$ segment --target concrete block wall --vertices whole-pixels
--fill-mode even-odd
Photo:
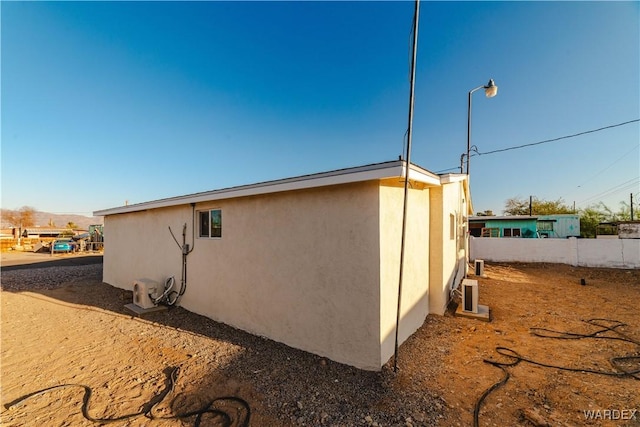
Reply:
[[[558,263],[588,267],[623,268],[640,268],[640,239],[579,239],[575,238],[563,239],[528,239],[506,238],[478,238],[470,237],[470,259],[482,259],[486,261],[503,262],[537,262]]]

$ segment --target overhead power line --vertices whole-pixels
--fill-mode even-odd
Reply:
[[[529,147],[571,138],[587,134],[601,131],[629,124],[640,121],[640,119],[636,119],[629,121],[607,126],[574,134],[546,140],[532,143],[525,144],[517,146],[509,147],[501,149],[494,150],[482,153],[476,150],[476,155],[486,155]]]
[[[640,184],[640,177],[636,177],[629,180],[614,186],[600,193],[590,197],[578,203],[580,205],[592,202],[599,199],[627,190],[632,189]]]
[[[476,154],[470,154],[470,157],[494,154],[502,152],[524,148],[562,140],[576,137],[609,129],[622,126],[640,121],[640,118],[628,121],[603,127],[573,134],[555,138],[521,145],[515,146],[484,152],[478,151],[476,146],[471,148]],[[441,173],[455,170],[461,168],[458,166],[456,167],[452,167],[437,171],[436,173]]]
[[[637,149],[640,147],[640,141],[637,145],[630,150],[626,152],[620,157],[614,161],[606,167],[602,169],[594,175],[589,178],[583,182],[579,185],[576,187],[580,187],[589,182],[593,179],[601,174],[610,168],[615,164],[621,160],[626,158],[628,154]]]
[[[598,176],[604,172],[609,169],[615,164],[628,156],[628,154],[640,148],[640,142],[638,142],[632,149],[626,152],[621,156],[604,168],[584,181],[579,185],[575,188],[580,188],[582,187],[587,183],[591,181]],[[567,199],[567,197],[563,196],[562,199]]]

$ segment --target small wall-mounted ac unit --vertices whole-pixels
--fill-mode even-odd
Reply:
[[[482,277],[484,277],[484,260],[476,259],[475,262],[475,276]]]
[[[153,299],[157,298],[158,293],[160,290],[160,284],[149,279],[138,279],[133,282],[133,303],[140,308],[147,309],[155,307],[158,305],[154,303]]]
[[[477,280],[467,279],[462,280],[462,308],[464,312],[478,313],[478,284]]]

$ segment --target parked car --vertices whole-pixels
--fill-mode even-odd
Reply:
[[[76,245],[77,244],[71,240],[73,239],[56,239],[52,244],[52,252],[71,252],[75,251]]]

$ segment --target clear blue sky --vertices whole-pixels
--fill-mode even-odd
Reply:
[[[191,193],[397,159],[402,152],[407,122],[411,33],[414,2],[1,2],[2,208],[16,209],[26,204],[48,212],[89,214],[96,210]],[[473,141],[480,153],[565,136],[640,118],[640,2],[421,2],[420,14],[412,161],[434,172],[458,167],[466,145],[467,92],[493,78],[499,87],[498,96],[488,100],[480,90],[473,95]],[[640,201],[640,130],[638,122],[557,142],[471,158],[472,197],[476,211],[491,209],[500,214],[508,197],[562,198],[580,208],[602,200],[616,210],[631,192]]]

